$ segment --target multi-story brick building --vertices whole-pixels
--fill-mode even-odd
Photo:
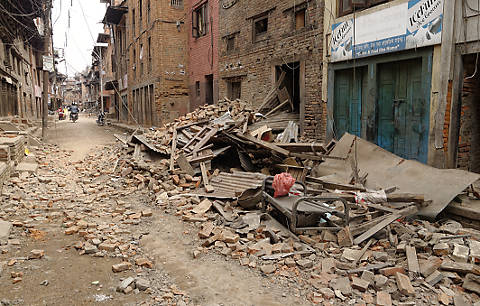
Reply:
[[[188,14],[186,24],[188,40],[188,71],[189,83],[190,111],[204,104],[212,104],[218,100],[218,53],[219,31],[218,27],[219,0],[203,0],[199,1],[189,0],[186,4]]]
[[[37,51],[42,49],[42,40],[33,22],[33,19],[40,16],[41,12],[33,6],[32,1],[22,1],[24,0],[13,3],[8,2],[2,2],[0,9],[2,16],[0,24],[0,116],[18,115],[24,117],[40,117],[41,113],[41,99],[43,78],[41,69],[42,63],[42,53]]]
[[[289,1],[258,0],[248,1],[224,0],[220,3],[219,20],[219,30],[220,34],[219,47],[219,97],[241,98],[258,106],[267,95],[283,71],[286,73],[284,83],[294,104],[294,113],[298,114],[301,131],[309,138],[321,139],[325,138],[326,109],[321,97],[323,32],[323,0]]]
[[[125,0],[123,1],[114,1],[107,9],[103,22],[111,27],[111,33],[113,46],[111,56],[111,67],[113,79],[107,79],[106,88],[113,90],[112,100],[118,115],[117,119],[146,126],[159,125],[171,120],[188,111],[188,79],[186,70],[188,59],[184,4],[182,0],[172,0],[164,2],[159,2],[151,0]]]
[[[128,13],[127,0],[118,0],[108,7],[103,22],[110,30],[111,36],[108,42],[109,42],[112,48],[112,57],[111,57],[113,80],[106,85],[106,87],[114,91],[113,98],[117,116],[116,117],[119,121],[126,122],[129,120],[128,92],[128,63],[129,55],[127,47],[127,42],[129,42],[127,34],[127,23]]]
[[[188,94],[186,68],[187,62],[187,52],[186,29],[184,23],[185,13],[183,0],[158,1],[148,0],[128,0],[129,11],[127,23],[129,31],[127,35],[129,35],[127,48],[129,52],[128,73],[128,85],[130,110],[136,122],[147,126],[160,124],[173,119],[188,111]]]

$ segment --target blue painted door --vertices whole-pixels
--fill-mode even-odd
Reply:
[[[361,136],[361,124],[362,102],[362,80],[367,69],[357,68],[354,73],[354,69],[339,70],[335,72],[334,112],[335,136],[336,139],[340,139],[345,132],[359,136]]]
[[[377,111],[378,115],[377,134],[377,144],[387,150],[407,159],[415,159],[423,162],[427,162],[427,135],[428,113],[429,106],[422,87],[422,62],[420,58],[414,60],[402,61],[379,65],[378,70],[378,100]]]

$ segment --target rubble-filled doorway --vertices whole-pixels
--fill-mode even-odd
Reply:
[[[480,173],[480,66],[475,55],[467,55],[463,57],[464,72],[463,85],[461,99],[460,123],[459,130],[457,158],[457,167],[463,169],[478,173]]]
[[[284,80],[282,84],[285,86],[292,101],[294,107],[293,111],[296,113],[300,113],[301,97],[300,86],[301,68],[300,70],[301,65],[300,62],[291,62],[276,66],[276,80],[280,79],[279,78],[283,70],[285,72],[285,76]]]

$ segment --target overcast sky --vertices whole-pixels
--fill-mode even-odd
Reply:
[[[96,41],[98,33],[103,32],[103,26],[101,22],[105,13],[106,6],[98,0],[53,0],[54,5],[52,12],[53,31],[54,48],[65,48],[66,66],[64,61],[57,66],[58,70],[63,73],[67,72],[71,77],[77,72],[83,71],[87,66],[91,64],[91,54],[95,40]],[[70,11],[70,28],[68,18]]]

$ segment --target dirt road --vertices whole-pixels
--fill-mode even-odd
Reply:
[[[113,135],[114,129],[107,126],[101,127],[96,124],[95,117],[89,117],[86,115],[82,114],[77,122],[74,123],[69,120],[58,121],[49,129],[48,136],[48,143],[56,144],[61,148],[67,150],[71,150],[72,154],[71,159],[77,161],[83,159],[87,154],[89,152],[98,146],[108,145],[115,142],[115,138]]]
[[[303,305],[308,303],[303,292],[294,284],[288,281],[262,276],[258,270],[252,270],[220,255],[206,253],[194,259],[192,253],[200,244],[195,226],[153,205],[148,188],[132,187],[131,183],[112,176],[116,155],[106,149],[99,153],[100,148],[115,142],[114,129],[109,127],[98,127],[93,118],[81,117],[77,124],[65,120],[49,131],[49,144],[35,151],[40,167],[36,175],[25,173],[15,175],[5,187],[1,198],[0,219],[15,222],[7,244],[0,247],[0,304],[13,305],[90,305],[94,304],[115,305],[293,305]],[[117,292],[117,286],[129,276],[146,280],[150,287],[144,291],[136,289],[129,293]],[[133,266],[123,272],[113,274],[112,265],[128,260]],[[45,254],[41,259],[28,259],[34,249],[44,250]],[[142,259],[153,262],[153,268],[137,263]],[[101,245],[112,245],[114,250],[105,250]]]

